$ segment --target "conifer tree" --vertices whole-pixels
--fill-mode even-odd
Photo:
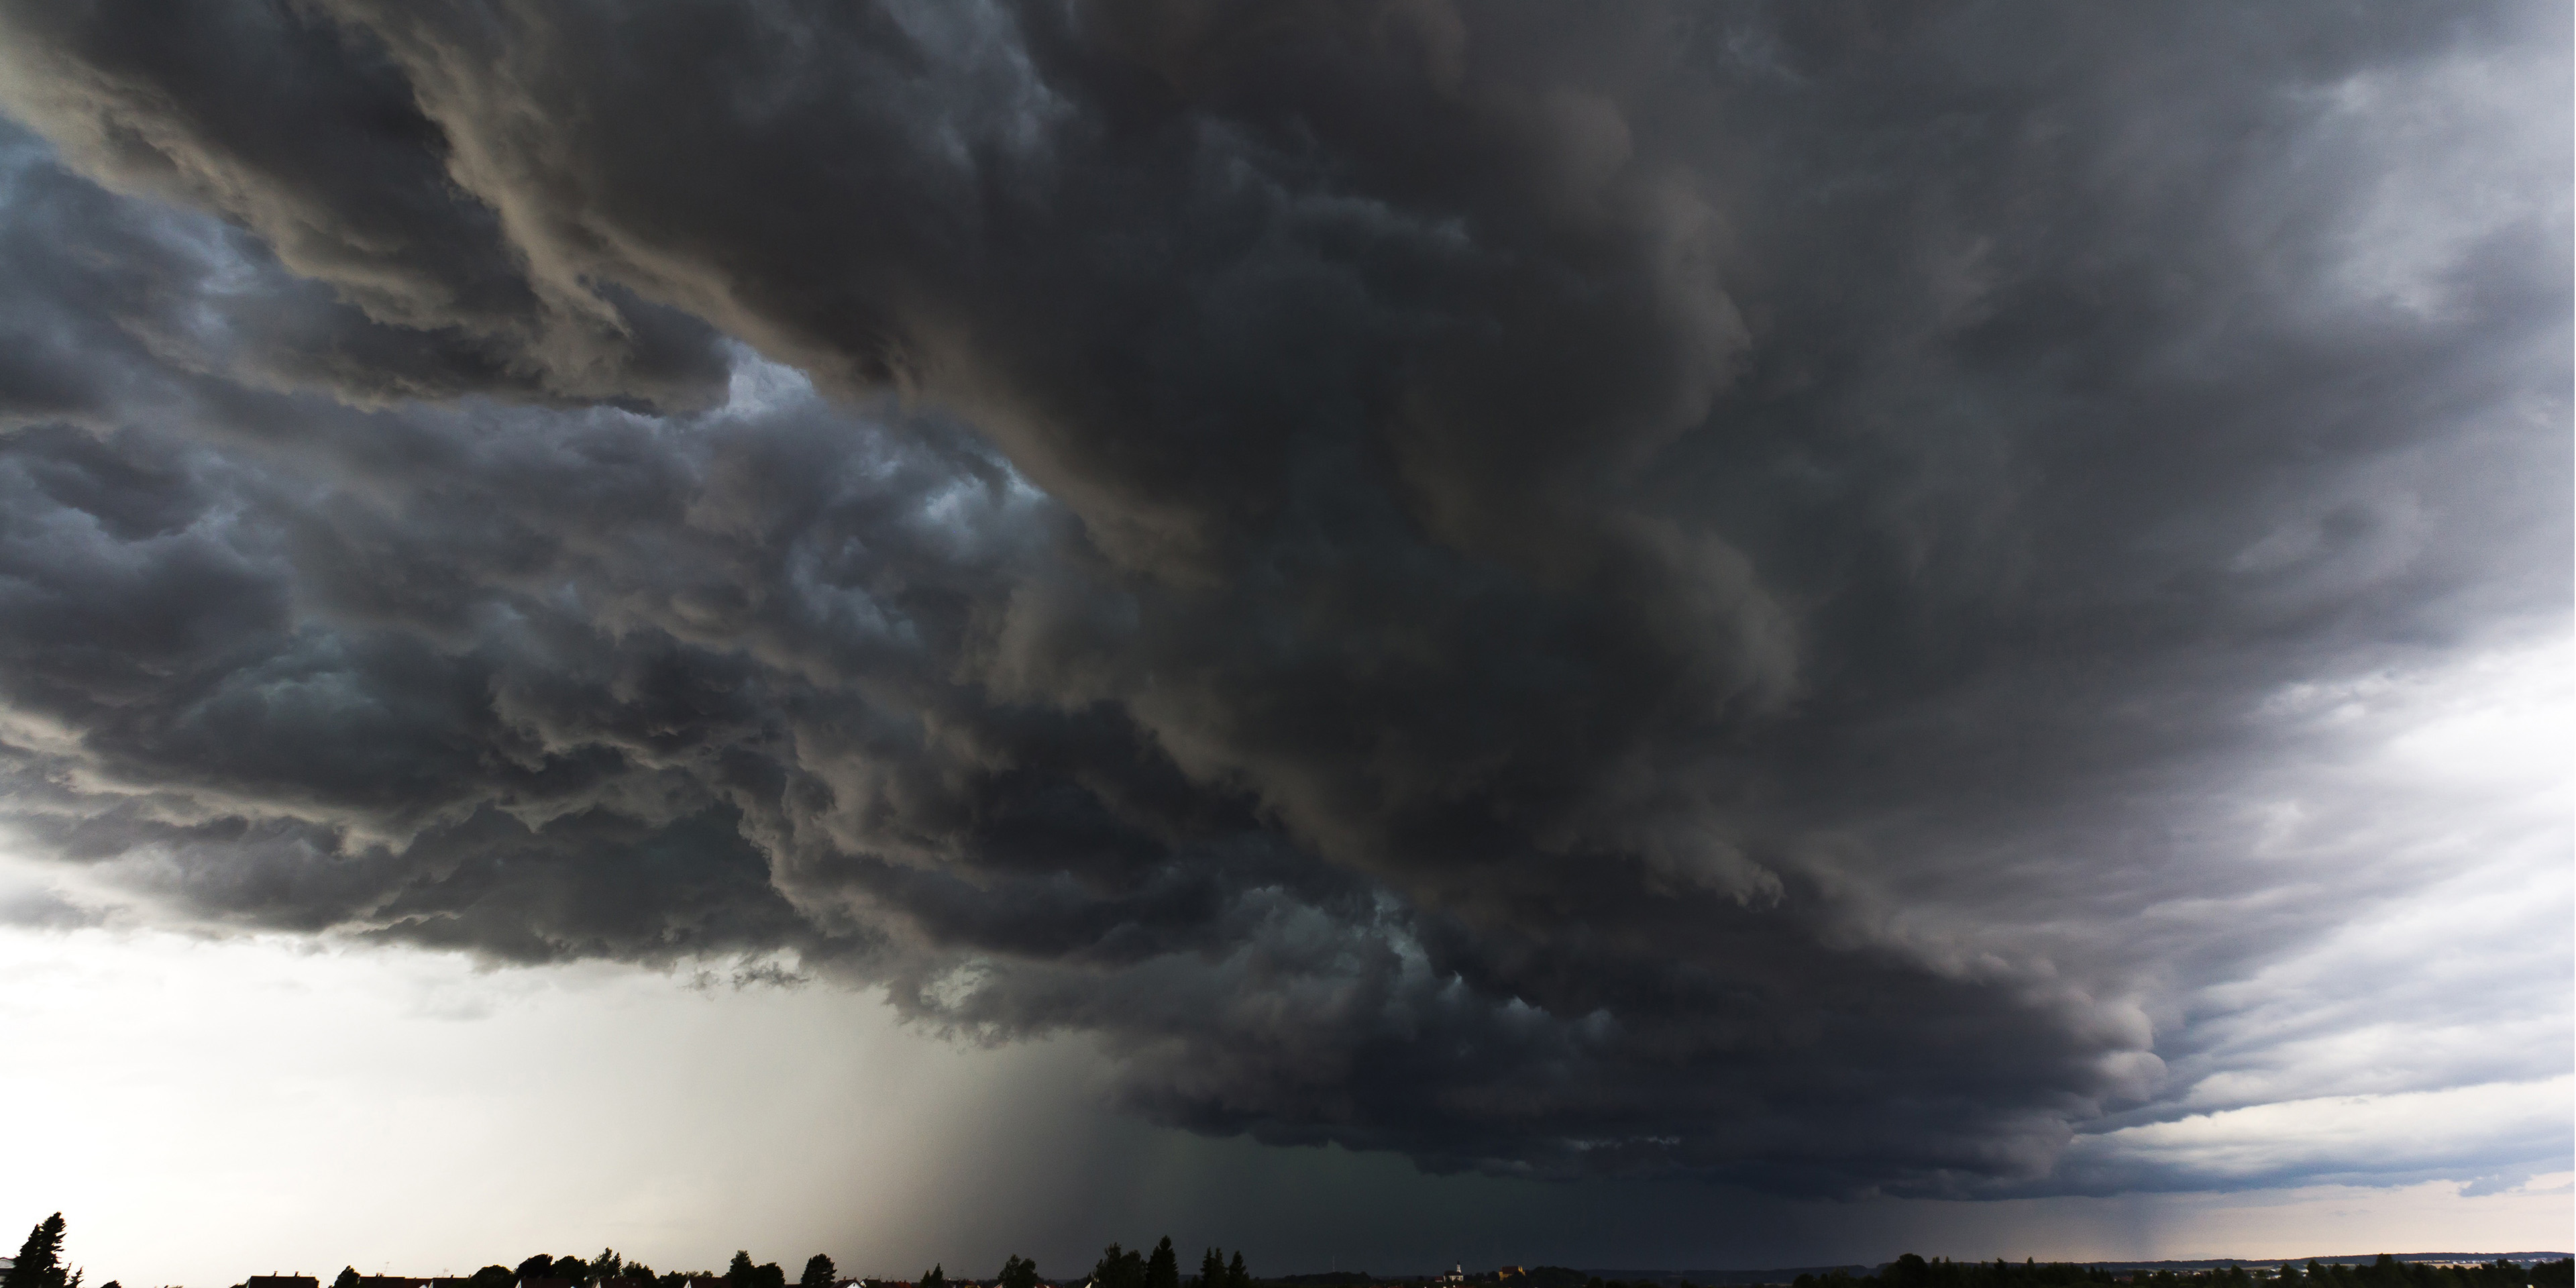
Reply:
[[[1239,1248],[1234,1254],[1227,1268],[1226,1279],[1227,1288],[1251,1288],[1252,1278]]]
[[[1158,1243],[1147,1262],[1144,1288],[1180,1288],[1176,1252],[1169,1236],[1164,1236]]]
[[[78,1288],[83,1276],[81,1271],[64,1267],[61,1256],[65,1227],[63,1216],[57,1212],[33,1228],[22,1245],[0,1288]]]
[[[800,1288],[827,1288],[837,1280],[835,1264],[827,1254],[818,1253],[807,1260],[799,1280]]]
[[[1112,1243],[1106,1248],[1090,1277],[1094,1288],[1144,1288],[1145,1268],[1143,1256],[1134,1250],[1123,1250],[1120,1244]]]

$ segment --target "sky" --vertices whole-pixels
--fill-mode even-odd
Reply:
[[[1943,1255],[2125,1258],[2564,1249],[2576,1244],[2576,683],[2571,365],[2571,20],[2565,6],[1216,3],[0,2],[0,1088],[45,1165],[0,1170],[0,1221],[62,1212],[94,1281],[214,1286],[272,1270],[434,1272],[612,1246],[667,1270],[830,1253],[851,1271],[990,1273],[1015,1251],[1072,1276],[1109,1240],[1242,1247],[1260,1272],[1522,1263],[1721,1269]]]

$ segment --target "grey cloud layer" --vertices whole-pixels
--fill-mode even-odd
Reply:
[[[2265,715],[2281,691],[2564,630],[2569,580],[2567,133],[2525,109],[2566,90],[2564,15],[2530,10],[2317,11],[1730,8],[1598,13],[1513,5],[430,5],[0,7],[0,103],[51,142],[9,153],[0,674],[21,832],[179,917],[450,944],[516,960],[795,952],[804,969],[885,985],[906,1010],[978,1033],[1094,1033],[1144,1112],[1203,1130],[1401,1150],[1429,1166],[1543,1174],[1684,1169],[1787,1190],[1957,1192],[2158,1184],[2153,1169],[2052,1170],[2074,1134],[2179,1111],[2165,1061],[2210,1063],[2187,1002],[2407,890],[2342,847],[2259,865],[2230,821],[2265,768],[2332,748]],[[2244,913],[2151,916],[2185,899]]]

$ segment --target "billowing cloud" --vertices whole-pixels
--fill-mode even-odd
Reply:
[[[2332,980],[2264,989],[2452,879],[2528,889],[2513,915],[2564,928],[2564,783],[2409,770],[2402,746],[2486,664],[2559,695],[2569,603],[2569,137],[2564,13],[1924,9],[1373,4],[313,4],[0,6],[0,104],[37,135],[9,149],[0,308],[0,701],[12,818],[27,844],[165,919],[461,946],[500,960],[754,958],[886,990],[906,1012],[980,1036],[1090,1034],[1141,1113],[1210,1132],[1401,1151],[1431,1169],[1704,1174],[1786,1191],[1965,1194],[2352,1177],[2354,1159],[2245,1153],[2324,1096],[2434,1097],[2564,1074],[2565,946],[2475,959],[2492,1020],[2537,1045],[2332,1089],[2314,1043],[2429,1011],[2355,1012]],[[2564,1154],[2509,1113],[2450,1159],[2400,1151],[2392,1176]]]

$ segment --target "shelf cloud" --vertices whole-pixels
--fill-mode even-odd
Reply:
[[[1702,1176],[1788,1194],[2009,1195],[2495,1173],[2566,1156],[2567,834],[2563,764],[2566,700],[2571,569],[2569,16],[2550,6],[1625,6],[1387,3],[8,3],[0,28],[0,779],[16,844],[87,893],[0,908],[31,924],[123,915],[220,931],[287,930],[466,950],[496,962],[708,960],[866,989],[964,1040],[1081,1034],[1112,1060],[1120,1103],[1161,1124],[1404,1154],[1431,1171]],[[2385,1150],[2349,1147],[2357,1096],[2433,1106],[2480,1129]],[[2438,989],[2352,932],[2451,913],[2462,956]],[[2457,1038],[2369,1064],[2337,1054],[2392,1028]]]

